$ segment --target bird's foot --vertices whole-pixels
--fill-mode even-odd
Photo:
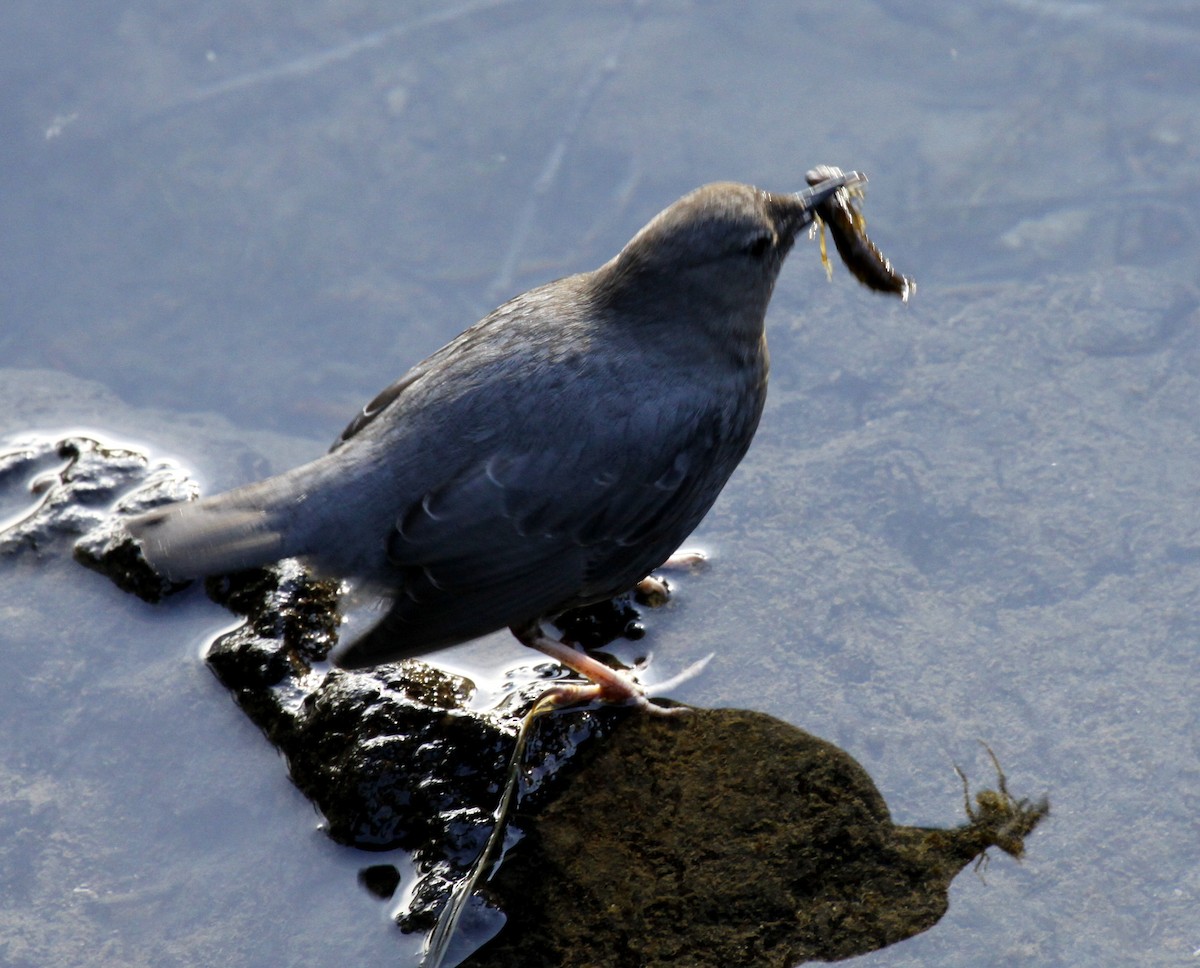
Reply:
[[[635,706],[655,715],[677,715],[687,711],[686,707],[661,707],[650,701],[698,674],[712,657],[706,657],[665,682],[656,684],[649,689],[643,686],[629,673],[611,668],[590,655],[545,634],[537,622],[528,626],[512,628],[513,633],[523,644],[541,651],[589,681],[585,683],[563,683],[553,686],[540,696],[534,709],[542,711],[588,702],[602,702]]]
[[[639,603],[656,608],[666,604],[670,597],[670,589],[666,580],[650,574],[635,585],[635,596]],[[679,551],[672,555],[660,566],[659,570],[668,571],[694,571],[707,563],[707,555],[703,552],[697,551]]]
[[[680,550],[671,555],[660,567],[666,570],[694,570],[706,564],[709,558],[705,552],[697,550],[690,551]]]
[[[634,591],[636,602],[655,609],[664,605],[670,600],[670,588],[666,581],[651,574],[638,582]]]

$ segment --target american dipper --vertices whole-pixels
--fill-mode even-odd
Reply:
[[[159,508],[127,522],[152,567],[173,579],[220,574],[299,555],[324,576],[355,579],[391,601],[383,620],[334,659],[345,668],[366,666],[464,641],[507,626],[523,644],[542,650],[591,681],[571,697],[647,702],[637,682],[543,632],[542,623],[567,610],[622,594],[666,560],[702,520],[750,445],[763,408],[769,371],[763,319],[780,268],[799,231],[813,222],[815,208],[864,178],[835,170],[823,181],[795,194],[774,194],[743,184],[719,183],[696,189],[660,213],[604,266],[535,288],[508,301],[385,389],[350,422],[328,454],[283,474],[206,499]]]

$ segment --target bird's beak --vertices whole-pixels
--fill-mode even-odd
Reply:
[[[813,208],[833,195],[842,187],[853,187],[867,182],[867,177],[862,173],[854,171],[845,174],[833,168],[837,174],[811,185],[807,189],[794,193],[791,197],[799,201],[807,208]]]
[[[836,168],[828,170],[831,176],[801,191],[787,194],[773,195],[772,199],[783,221],[793,235],[813,221],[816,208],[844,187],[852,187],[867,183],[867,176],[855,170],[845,174]]]

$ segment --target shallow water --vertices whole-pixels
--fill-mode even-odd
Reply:
[[[818,162],[867,171],[871,236],[920,287],[906,307],[859,290],[840,268],[829,285],[811,244],[796,247],[771,307],[772,392],[757,443],[696,539],[716,554],[708,572],[682,580],[673,606],[646,619],[662,677],[713,651],[716,659],[677,699],[767,711],[844,747],[870,770],[900,823],[949,824],[962,814],[956,761],[975,779],[991,776],[977,738],[992,744],[1019,795],[1049,794],[1053,810],[1019,866],[1005,857],[954,884],[949,915],[929,933],[859,960],[870,964],[1178,964],[1200,948],[1192,802],[1200,790],[1195,695],[1200,563],[1197,306],[1197,16],[1189,5],[1029,3],[755,5],[751,12],[678,4],[536,4],[513,2],[429,6],[402,21],[384,4],[207,5],[202,15],[144,4],[11,4],[2,16],[5,192],[0,197],[0,436],[80,427],[178,459],[210,492],[317,455],[366,398],[508,294],[605,260],[654,212],[698,183],[727,177],[788,191]],[[196,658],[230,617],[195,597],[154,609],[50,552],[3,561],[0,637],[0,961],[13,965],[405,963],[413,948],[353,877],[370,858],[329,843],[280,762]],[[523,657],[500,635],[442,656],[455,669]]]

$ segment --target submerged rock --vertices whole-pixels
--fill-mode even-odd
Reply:
[[[509,919],[503,931],[467,962],[473,966],[730,966],[791,966],[807,960],[838,960],[880,948],[931,928],[946,911],[948,886],[958,872],[993,845],[1020,857],[1024,838],[1047,812],[1047,804],[1013,800],[1001,775],[999,792],[981,791],[967,823],[948,830],[895,826],[882,797],[862,766],[836,746],[764,714],[720,708],[669,719],[643,716],[625,718],[605,741],[583,752],[585,762],[550,803],[534,811],[520,810],[514,822],[525,832],[489,885],[489,896]]]

